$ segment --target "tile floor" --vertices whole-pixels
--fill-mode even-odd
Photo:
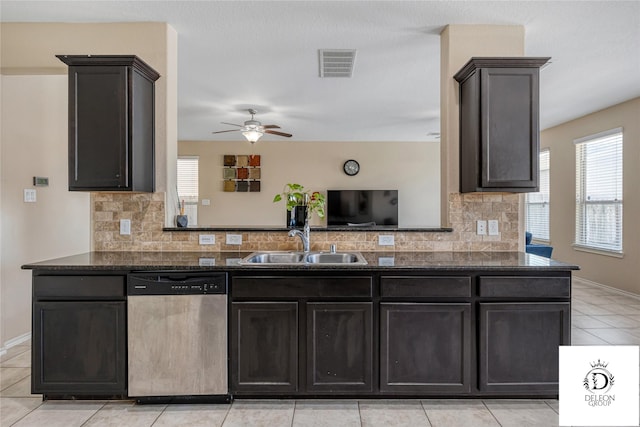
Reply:
[[[360,400],[309,401],[279,400],[238,400],[229,405],[136,405],[129,401],[42,401],[41,396],[30,394],[30,345],[14,346],[0,360],[0,426],[32,427],[111,426],[165,427],[170,426],[266,426],[270,427],[285,426],[450,426],[471,427],[494,426],[558,426],[558,400]],[[601,287],[597,287],[576,279],[573,286],[572,341],[574,345],[640,344],[640,299],[624,295]]]

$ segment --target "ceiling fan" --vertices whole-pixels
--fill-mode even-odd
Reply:
[[[284,137],[291,137],[292,134],[276,131],[271,129],[278,129],[281,127],[277,125],[262,125],[260,121],[254,120],[254,116],[258,112],[254,109],[249,109],[247,110],[251,115],[251,119],[244,122],[244,125],[222,122],[220,123],[239,127],[239,129],[235,129],[213,132],[212,133],[214,134],[237,131],[241,131],[242,133],[249,142],[254,143],[258,141],[260,137],[262,137],[264,133],[272,134]]]

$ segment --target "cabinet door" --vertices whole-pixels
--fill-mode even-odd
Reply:
[[[32,374],[32,392],[54,395],[126,395],[126,303],[102,301],[54,302],[34,302],[33,322],[34,346]]]
[[[252,393],[294,392],[298,390],[298,302],[234,302],[231,307],[232,313],[230,344],[231,352],[231,393],[246,392]]]
[[[307,391],[314,392],[330,391],[341,392],[372,391],[372,303],[367,302],[357,303],[318,303],[307,303]]]
[[[538,179],[539,127],[538,121],[539,109],[538,68],[487,68],[481,70],[480,106],[481,150],[481,187],[489,189],[530,189],[537,192]]]
[[[128,187],[129,183],[127,164],[129,145],[128,125],[129,117],[129,101],[127,78],[127,66],[81,66],[70,67],[69,74],[69,185],[69,190],[94,189],[115,189]]]
[[[570,345],[570,303],[480,303],[479,314],[480,341],[479,368],[479,387],[481,391],[517,393],[539,392],[558,393],[558,363],[559,345]]]
[[[470,392],[471,339],[471,308],[469,303],[380,303],[381,328],[380,359],[380,387],[382,392],[456,394]]]

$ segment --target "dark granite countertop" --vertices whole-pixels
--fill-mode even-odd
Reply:
[[[361,232],[365,231],[378,232],[452,232],[453,228],[443,227],[406,227],[378,225],[372,226],[351,226],[343,225],[341,226],[311,227],[311,230],[315,232],[342,232],[346,231],[353,232]],[[164,227],[163,231],[177,232],[204,231],[218,231],[251,232],[287,232],[292,229],[290,227],[266,226],[213,226],[195,225],[197,226],[179,227]]]
[[[118,271],[161,270],[241,270],[245,271],[278,270],[348,270],[352,271],[373,270],[442,270],[455,270],[460,271],[473,270],[518,271],[559,271],[578,270],[578,266],[522,252],[361,252],[369,264],[356,266],[328,265],[272,265],[246,266],[238,265],[238,261],[251,252],[89,252],[81,254],[26,264],[21,268],[35,270],[107,270]]]

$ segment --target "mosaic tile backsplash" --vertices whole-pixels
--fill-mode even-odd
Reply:
[[[451,193],[449,199],[452,232],[385,232],[356,231],[352,232],[312,231],[311,250],[329,250],[331,243],[337,244],[338,250],[383,251],[518,251],[519,195],[504,193],[480,194],[463,194]],[[216,236],[216,245],[199,246],[198,235],[203,232],[193,231],[163,232],[165,215],[164,210],[164,193],[125,194],[117,193],[91,193],[93,240],[92,245],[94,251],[200,251],[205,252],[222,251],[287,250],[301,250],[300,239],[289,238],[286,231],[260,232],[243,232],[243,245],[225,245],[225,232],[206,232]],[[498,220],[500,234],[496,236],[478,236],[475,231],[477,219]],[[395,234],[395,246],[378,246],[378,234]],[[131,235],[119,235],[119,219],[131,219]]]

